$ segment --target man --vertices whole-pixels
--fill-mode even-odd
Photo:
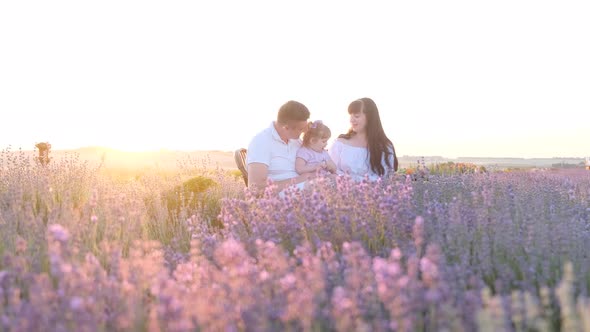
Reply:
[[[272,122],[270,126],[256,135],[249,144],[246,163],[248,172],[248,187],[259,194],[263,191],[269,179],[276,185],[279,192],[291,185],[302,186],[305,181],[312,177],[308,174],[300,176],[295,169],[296,154],[301,144],[300,136],[308,127],[308,121],[310,113],[306,106],[296,101],[288,101],[279,109],[276,121]]]

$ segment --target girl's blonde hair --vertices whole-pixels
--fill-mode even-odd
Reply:
[[[321,120],[317,120],[309,124],[308,130],[306,132],[303,137],[303,145],[307,147],[310,143],[312,138],[323,139],[327,139],[331,137],[331,133],[330,128],[323,124]]]

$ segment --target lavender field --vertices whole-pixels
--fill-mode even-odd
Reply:
[[[590,331],[590,174],[589,170],[489,172],[434,172],[425,167],[410,175],[396,174],[378,183],[355,182],[344,176],[334,182],[320,178],[306,191],[291,191],[280,197],[269,187],[262,198],[251,197],[236,173],[213,167],[200,160],[180,160],[176,170],[139,170],[134,174],[119,174],[81,160],[73,153],[43,166],[20,151],[0,151],[0,331]]]

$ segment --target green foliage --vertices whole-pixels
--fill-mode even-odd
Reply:
[[[240,170],[232,170],[231,172],[230,170],[230,175],[237,179],[241,180],[242,178],[242,174]]]
[[[214,180],[204,176],[196,176],[186,181],[170,190],[164,192],[162,196],[165,202],[170,218],[174,219],[178,217],[182,210],[186,210],[188,213],[192,213],[198,210],[204,210],[208,201],[208,190],[218,185]]]
[[[199,194],[204,192],[213,186],[218,185],[215,181],[207,177],[201,176],[197,176],[185,181],[181,186],[174,188],[177,190],[181,190],[186,193]]]
[[[484,166],[480,166],[470,163],[461,163],[447,162],[445,163],[439,163],[431,165],[428,167],[431,174],[449,175],[460,174],[486,173],[487,171]]]

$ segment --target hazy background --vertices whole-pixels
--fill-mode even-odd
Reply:
[[[49,141],[57,151],[95,145],[134,151],[162,149],[183,150],[231,150],[247,144],[251,136],[271,123],[280,105],[291,98],[309,106],[313,120],[320,119],[332,128],[333,136],[348,129],[347,103],[357,98],[368,96],[377,102],[386,131],[400,155],[499,157],[582,157],[590,154],[590,2],[586,1],[312,1],[4,1],[0,2],[0,147],[33,149],[35,142]]]

